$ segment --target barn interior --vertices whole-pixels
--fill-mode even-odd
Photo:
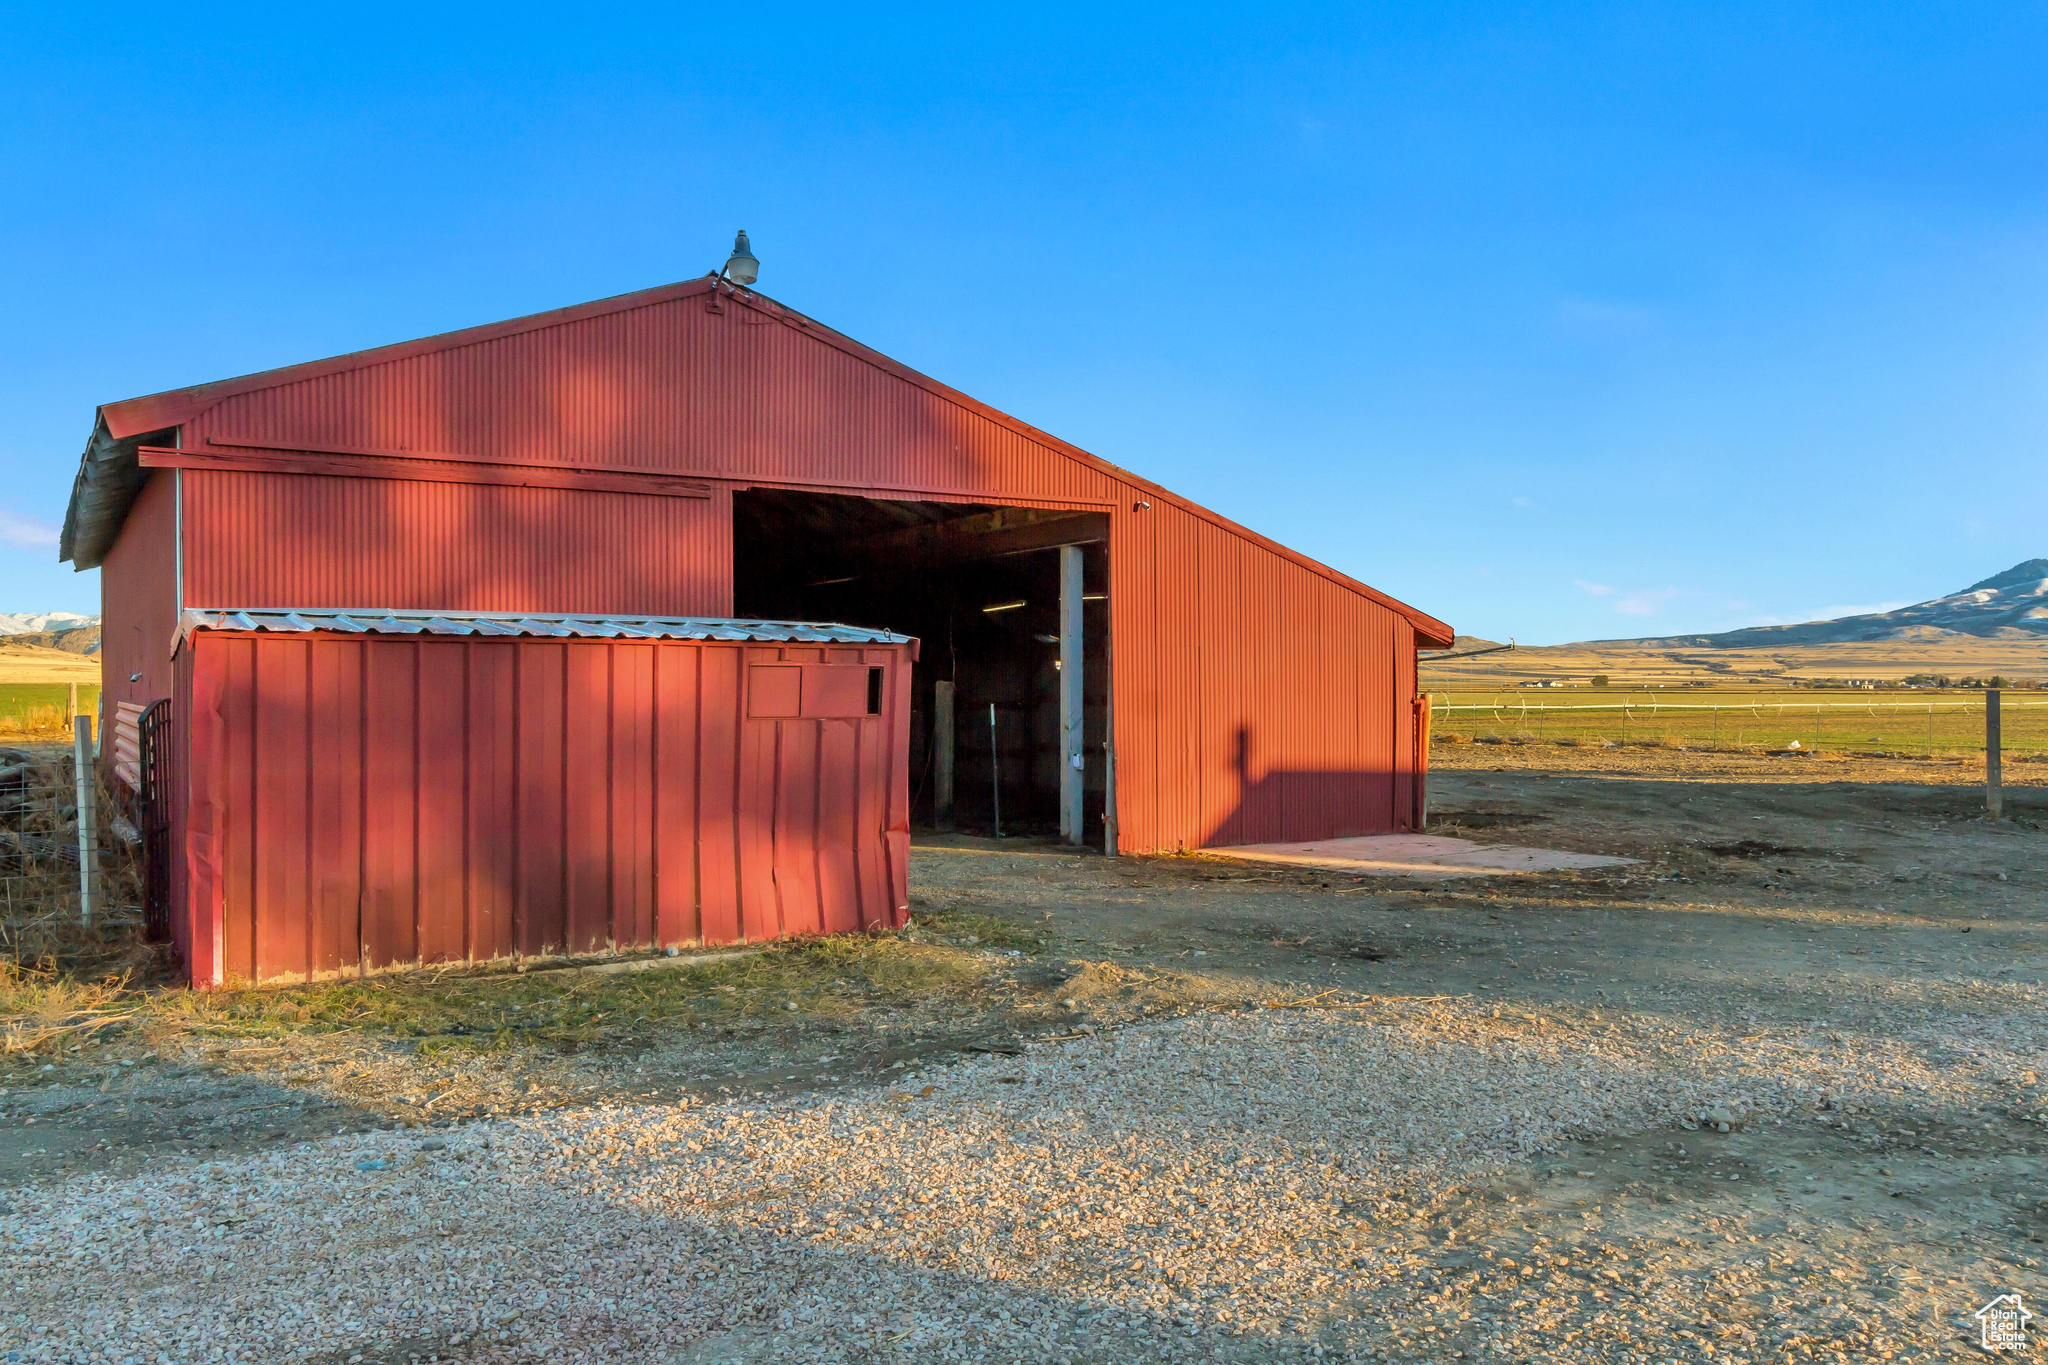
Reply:
[[[735,616],[749,618],[825,621],[889,629],[919,637],[922,652],[912,675],[911,818],[916,827],[1010,836],[1062,834],[1062,671],[1063,587],[1063,546],[1079,554],[1082,758],[1079,843],[1101,846],[1107,772],[1108,702],[1107,517],[1100,513],[754,489],[734,494]],[[946,779],[950,747],[951,804]]]

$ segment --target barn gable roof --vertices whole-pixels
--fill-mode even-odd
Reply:
[[[1448,645],[1453,635],[1448,625],[1164,488],[953,389],[759,293],[705,277],[456,331],[102,405],[81,462],[64,525],[59,557],[81,570],[97,566],[111,547],[145,476],[137,453],[140,446],[166,444],[178,429],[231,398],[686,299],[718,291],[723,298],[709,302],[749,309],[1012,432],[1034,444],[1118,480],[1275,553],[1410,620],[1424,644]]]

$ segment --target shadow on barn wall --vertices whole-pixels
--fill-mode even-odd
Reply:
[[[1389,770],[1258,770],[1252,728],[1241,724],[1235,732],[1232,760],[1236,797],[1230,812],[1212,826],[1203,841],[1204,847],[1317,839],[1392,832],[1406,827],[1407,793],[1412,779]]]

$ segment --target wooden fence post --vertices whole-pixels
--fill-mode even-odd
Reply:
[[[73,715],[77,839],[80,867],[80,920],[82,927],[90,929],[94,921],[94,884],[97,859],[95,821],[96,776],[92,740],[92,717]]]
[[[1988,817],[1994,820],[2002,819],[2001,764],[2001,723],[2000,690],[1987,688],[1985,695],[1986,806]]]

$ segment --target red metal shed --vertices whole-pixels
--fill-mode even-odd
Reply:
[[[1004,825],[1137,852],[1399,830],[1412,822],[1425,753],[1415,729],[1415,650],[1450,643],[1448,625],[917,373],[759,294],[701,279],[516,320],[104,406],[80,464],[61,552],[79,568],[103,567],[107,706],[171,697],[208,644],[179,625],[188,610],[765,619],[844,622],[926,645],[906,682],[909,819],[989,828],[999,797]],[[416,725],[476,729],[465,702],[438,716],[422,695]]]
[[[744,940],[900,925],[906,910],[907,811],[904,736],[914,642],[876,630],[763,622],[387,613],[186,611],[178,656],[186,801],[173,811],[174,843],[191,851],[174,894],[176,936],[201,982],[256,981],[423,962]]]

